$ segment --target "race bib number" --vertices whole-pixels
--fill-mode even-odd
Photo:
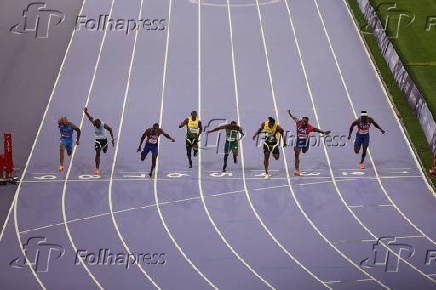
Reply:
[[[199,128],[189,128],[190,132],[194,134],[198,134],[199,132]]]
[[[266,141],[271,143],[276,141],[276,140],[275,136],[269,135],[271,136],[267,136]]]
[[[158,139],[153,139],[155,138],[151,139],[148,140],[149,144],[157,144],[158,143]]]
[[[226,140],[230,142],[232,142],[236,140],[236,138],[232,137],[227,137],[227,139]]]

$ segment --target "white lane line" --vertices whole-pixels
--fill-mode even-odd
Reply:
[[[75,252],[79,251],[78,250],[73,240],[67,221],[66,203],[67,185],[69,177],[71,173],[72,167],[77,150],[77,146],[74,146],[73,152],[71,156],[69,165],[65,176],[65,180],[63,185],[62,196],[62,206],[61,204],[62,211],[62,215],[65,227],[66,233],[71,244]],[[102,53],[107,35],[107,28],[104,32],[97,57],[92,77],[86,98],[85,107],[87,107],[90,101],[91,95],[93,91],[95,81],[101,58]],[[105,289],[92,273],[88,267],[84,262],[82,257],[78,254],[78,258],[81,265],[85,270],[89,276],[94,282],[99,289]],[[115,1],[116,0],[112,0],[109,15],[109,19],[112,15],[113,9]],[[82,112],[81,120],[79,126],[80,129],[82,129],[84,121],[84,115]]]
[[[245,193],[245,189],[241,189],[243,190],[238,190],[219,193],[213,194],[206,194],[205,196],[206,198],[217,197],[236,194],[239,193]],[[114,214],[118,214],[140,209],[144,209],[157,206],[154,202],[153,204],[135,207],[114,211],[113,212]],[[105,213],[103,213],[82,218],[78,218],[70,220],[66,223],[80,222],[79,221],[89,220],[100,217],[110,215],[110,211]],[[200,199],[199,195],[194,197],[188,198],[171,201],[161,202],[159,206],[179,203],[190,201],[198,200]],[[52,224],[21,231],[20,234],[28,233],[29,232],[36,231],[53,227],[63,225],[65,224],[62,222],[60,223]],[[249,190],[256,191],[267,190],[274,189],[282,187],[288,187],[288,184],[283,186],[276,186],[257,188],[251,189]],[[312,183],[307,183],[308,186]],[[300,185],[307,185],[305,184],[297,184]]]
[[[211,224],[218,235],[226,246],[232,253],[248,270],[268,287],[272,289],[276,289],[258,273],[254,270],[252,266],[246,262],[227,240],[221,231],[218,227],[210,212],[208,208],[205,200],[205,196],[203,192],[202,183],[202,153],[203,152],[199,151],[198,158],[199,158],[198,165],[198,177],[199,175],[198,183],[200,198],[205,212]],[[202,85],[201,70],[201,25],[200,27],[201,19],[201,2],[202,1],[198,0],[199,26],[199,35],[198,52],[199,56],[198,61],[199,64],[198,69],[198,112],[199,118],[201,121],[201,104],[202,90],[201,83]],[[230,27],[230,39],[232,39],[232,31]],[[231,28],[231,18],[229,13],[229,18],[230,26]],[[227,0],[227,8],[230,5],[229,0]],[[233,55],[233,49],[232,52],[232,60],[234,60]]]
[[[289,185],[278,185],[280,186],[265,187],[262,188],[250,189],[254,191],[259,191],[267,189],[273,189],[286,187]]]
[[[337,55],[332,42],[323,17],[318,4],[318,0],[313,0],[315,4],[317,12],[322,24],[324,32],[330,48],[331,53],[334,59],[336,67],[342,83],[344,89],[346,93],[349,104],[352,110],[353,114],[356,119],[358,118],[354,104],[352,100],[350,92],[346,81],[344,77],[343,72],[339,63]],[[370,150],[368,150],[368,155],[370,159],[376,178],[381,189],[386,197],[399,214],[401,215],[403,219],[430,242],[436,246],[436,242],[432,239],[426,234],[416,225],[412,221],[406,214],[401,211],[401,210],[394,201],[384,186],[379,176],[378,172],[377,167],[373,158]],[[436,280],[431,279],[432,281],[436,283]]]
[[[385,97],[395,119],[404,139],[408,146],[407,146],[414,160],[418,170],[420,171],[423,180],[427,187],[434,197],[436,197],[436,193],[434,189],[430,184],[429,180],[428,180],[424,171],[424,167],[417,156],[416,149],[410,141],[410,137],[407,132],[402,125],[400,120],[398,116],[395,111],[394,105],[387,91],[384,83],[381,76],[378,71],[376,67],[373,59],[366,44],[361,35],[359,29],[349,6],[345,0],[343,2],[344,4],[356,31],[357,36],[358,35],[368,59],[369,62],[379,82],[380,87],[384,93]]]
[[[359,181],[375,180],[376,177],[366,176],[337,176],[336,179],[344,179],[336,181],[346,181],[350,180]],[[133,182],[137,181],[142,182],[153,182],[148,178],[113,178],[112,180],[116,181],[125,182]],[[58,179],[56,180],[24,180],[17,183],[38,183],[65,182],[67,179]],[[68,179],[68,182],[107,182],[111,180],[109,178],[105,179],[99,178],[101,179]],[[379,176],[379,178],[384,179],[392,179],[415,178],[421,178],[421,176]],[[317,180],[329,179],[332,177],[326,177],[314,176],[308,177],[300,176],[294,180],[308,180],[312,179]],[[221,177],[217,178],[201,178],[204,180],[239,180],[244,179],[241,177]],[[157,181],[176,181],[185,180],[187,179],[171,178],[158,178]],[[269,180],[286,180],[286,177],[270,177]],[[253,178],[246,177],[245,180],[265,180],[265,177]],[[199,179],[194,177],[188,177],[192,180]],[[308,184],[294,184],[297,185],[310,185]],[[331,181],[318,182],[321,183],[326,183]],[[317,184],[315,183],[309,183],[312,184]]]
[[[329,281],[325,283],[329,284],[346,283],[361,282],[374,281],[371,279],[362,279],[358,280],[350,280],[334,281]]]
[[[280,123],[277,103],[273,80],[272,76],[271,67],[269,60],[268,50],[263,25],[262,15],[260,7],[258,0],[256,0],[256,5],[261,35],[266,64],[268,75],[269,83],[271,91],[271,95],[274,107],[276,118],[278,123]],[[288,182],[288,186],[291,194],[294,198],[298,207],[305,217],[309,222],[308,217],[302,209],[295,196],[295,193],[292,187],[289,174],[289,169],[287,163],[286,155],[284,152],[283,157],[287,182]],[[297,263],[299,265],[316,280],[322,284],[326,288],[332,289],[328,284],[323,281],[317,276],[307,267],[303,265],[298,261],[294,258],[293,258]],[[290,255],[290,254],[287,250],[286,252]]]
[[[296,31],[288,1],[286,0],[284,2],[289,16],[289,20],[292,31],[295,46],[297,50],[300,60],[300,65],[304,75],[307,90],[312,104],[312,108],[314,112],[318,126],[319,126],[319,122],[318,117],[314,103],[312,89],[310,85],[309,77],[307,73],[306,66],[303,59],[302,53]],[[318,228],[308,216],[299,203],[292,189],[291,190],[294,198],[300,210],[312,226],[318,233],[333,249],[358,270],[366,276],[371,279],[377,282],[382,288],[391,289],[385,285],[380,281],[363,269],[357,264],[353,261],[335,246]],[[340,193],[336,183],[336,180],[333,173],[329,157],[325,144],[323,144],[323,147],[329,167],[330,173],[332,180],[337,192]],[[288,179],[289,187],[291,188],[291,184],[289,174],[288,165],[285,159],[285,164],[287,173],[289,178]],[[276,111],[277,116],[279,111]],[[283,157],[286,157],[285,153]],[[341,193],[340,196],[342,198]],[[271,80],[272,84],[272,77]]]
[[[148,205],[133,207],[121,210],[113,211],[114,214],[118,214],[132,211],[142,209],[152,208],[158,206],[154,203]],[[68,221],[68,223],[72,223],[77,222],[94,219],[100,217],[111,215],[111,212],[103,213],[82,218],[78,218],[74,219]],[[177,200],[164,202],[160,202],[159,206],[174,204],[190,201],[198,200],[200,199],[199,195],[194,197]],[[62,223],[57,223],[39,227],[21,231],[20,234],[36,231],[40,230],[54,227],[64,225],[63,221]],[[237,191],[233,191],[215,194],[206,195],[207,198],[212,197],[216,197],[245,192],[243,190],[239,190]]]
[[[340,199],[342,203],[351,215],[359,224],[364,230],[374,238],[377,239],[377,236],[366,226],[349,206],[337,184],[336,179],[334,175],[331,163],[331,159],[325,144],[323,144],[323,148],[330,171],[331,179],[332,177],[333,184]],[[428,276],[423,272],[407,261],[394,251],[387,246],[383,241],[379,241],[385,248],[399,259],[409,266],[414,270],[424,277],[432,281],[432,282],[436,282],[436,281]],[[320,122],[311,88],[309,94],[312,105],[312,107],[318,127],[320,127]],[[301,51],[299,50],[300,61],[304,64],[304,63]],[[297,39],[295,27],[293,27],[294,34],[294,38]],[[306,80],[307,84],[310,89],[310,84],[307,78]],[[288,8],[289,6],[288,1],[285,1]],[[291,19],[291,14],[289,9],[289,14]]]
[[[139,29],[136,29],[134,38],[134,42],[128,71],[128,75],[122,106],[122,111],[117,135],[115,147],[114,156],[112,164],[110,178],[109,183],[108,196],[111,219],[118,236],[125,250],[129,253],[129,257],[134,255],[130,248],[128,246],[121,232],[117,221],[114,214],[113,207],[112,194],[113,178],[115,170],[119,149],[119,144],[123,127],[124,121],[124,116],[126,108],[126,105],[130,90],[131,79],[133,67],[135,62],[137,47],[137,42],[139,33]],[[139,269],[142,273],[152,284],[156,289],[160,289],[159,285],[154,281],[152,277],[148,274],[140,263],[134,263]],[[143,6],[144,0],[140,0],[140,5],[138,19],[142,19],[143,13]]]
[[[351,208],[366,208],[381,207],[392,207],[392,205],[390,204],[382,204],[380,205],[360,205],[348,206]]]
[[[202,1],[201,5],[205,6],[218,7],[226,8],[228,4],[224,3],[219,3],[205,2],[201,0],[190,0],[189,1],[194,4],[198,4],[200,2],[198,1]],[[253,7],[257,4],[253,3],[242,3],[238,4],[232,4],[229,6],[237,8]],[[269,5],[278,3],[283,0],[268,0],[261,3],[259,4],[262,5]]]
[[[20,250],[25,260],[26,266],[27,264],[32,274],[37,281],[39,285],[42,289],[47,289],[43,283],[38,276],[32,265],[28,259],[21,240],[18,223],[17,210],[18,203],[21,187],[21,182],[18,186],[14,196],[14,199],[9,209],[8,214],[3,225],[2,229],[0,233],[0,242],[2,241],[3,235],[13,209],[14,211],[14,218],[15,230],[19,245]],[[29,155],[26,161],[25,167],[20,178],[24,179],[34,151],[36,147],[37,142],[47,116],[49,108],[58,84],[65,65],[67,56],[70,50],[74,36],[76,32],[74,28],[67,46],[66,51],[61,64],[55,81],[46,107],[33,144]],[[81,15],[85,6],[86,0],[83,0],[79,15]]]
[[[336,169],[338,170],[349,171],[347,170],[358,171],[364,171],[369,169],[352,168],[345,169],[343,168],[341,169]],[[381,168],[381,170],[409,170],[413,168],[411,168]]]
[[[330,180],[327,181],[315,182],[299,184],[295,184],[295,186],[303,186],[319,184],[332,183],[332,181]],[[337,182],[352,181],[360,181],[359,179],[353,178],[349,178],[351,179],[337,180]]]
[[[196,273],[203,278],[206,283],[213,289],[218,289],[199,269],[191,260],[183,250],[174,237],[169,228],[165,220],[165,218],[160,207],[158,191],[157,180],[159,169],[159,156],[156,162],[153,185],[154,185],[154,195],[157,211],[163,226],[169,237],[176,248],[183,257],[187,263],[191,266]],[[171,16],[172,4],[172,0],[169,0],[169,6],[168,27],[166,43],[164,63],[163,68],[163,72],[161,94],[161,99],[160,112],[159,123],[161,127],[163,122],[164,104],[164,99],[166,91],[167,71],[168,57],[170,34]],[[198,19],[199,30],[200,28],[200,19]],[[158,147],[160,144],[160,137],[158,141]]]
[[[342,240],[334,241],[334,244],[347,243],[353,243],[370,242],[377,242],[377,240],[375,239],[367,239],[363,240]],[[408,235],[406,236],[392,236],[392,238],[399,239],[404,239],[421,238],[425,238],[424,236],[414,235]]]

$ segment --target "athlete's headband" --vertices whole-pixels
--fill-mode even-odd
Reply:
[[[368,115],[367,111],[361,111],[361,116],[367,117]]]

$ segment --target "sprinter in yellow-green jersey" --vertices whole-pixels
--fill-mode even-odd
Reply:
[[[286,147],[286,140],[284,136],[284,131],[279,125],[273,117],[269,117],[267,121],[261,123],[260,127],[253,136],[254,141],[258,135],[262,133],[264,134],[264,144],[263,142],[264,159],[265,177],[267,178],[270,176],[268,170],[269,164],[269,160],[271,153],[276,160],[278,160],[280,155],[279,144],[280,136],[283,138],[284,142],[283,146]]]
[[[198,145],[199,137],[202,132],[202,125],[201,121],[197,118],[197,114],[196,110],[191,112],[191,117],[185,119],[179,126],[180,129],[186,126],[187,130],[186,135],[186,150],[189,164],[189,168],[192,168],[192,159],[191,155],[193,150],[194,158],[198,153]]]

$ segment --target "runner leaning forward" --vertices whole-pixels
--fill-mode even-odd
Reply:
[[[187,118],[180,123],[179,128],[182,128],[186,126],[187,130],[186,135],[186,150],[189,164],[189,168],[192,168],[192,159],[191,155],[193,150],[194,158],[198,153],[198,145],[199,137],[202,132],[202,125],[201,121],[197,117],[197,111],[191,111],[191,117]]]
[[[269,164],[269,160],[271,153],[276,160],[278,160],[280,155],[279,147],[279,140],[281,135],[284,141],[283,147],[286,147],[286,141],[284,135],[284,131],[278,124],[274,118],[269,117],[267,121],[261,123],[260,127],[253,136],[254,141],[258,135],[262,133],[265,134],[263,147],[264,155],[264,165],[266,177],[270,177],[268,170]]]
[[[226,140],[224,148],[224,159],[223,172],[226,172],[227,165],[227,161],[229,154],[230,150],[231,152],[232,150],[234,163],[237,163],[238,149],[238,134],[241,134],[241,139],[244,135],[242,128],[238,126],[238,125],[236,121],[232,121],[231,123],[215,128],[206,132],[209,134],[220,130],[225,130],[226,132]]]
[[[112,128],[105,123],[98,119],[94,119],[90,114],[87,108],[85,106],[84,111],[85,115],[87,116],[89,120],[93,125],[95,129],[95,153],[96,151],[95,160],[95,167],[96,165],[95,173],[100,175],[100,154],[102,150],[106,154],[108,150],[108,141],[106,135],[106,129],[110,133],[112,146],[114,146],[114,140]]]
[[[81,130],[76,125],[69,121],[67,117],[63,117],[59,118],[58,123],[58,127],[60,131],[60,162],[59,171],[64,171],[64,151],[66,151],[68,156],[71,156],[73,151],[73,132],[76,131],[77,137],[76,141],[76,145],[80,145],[80,140]]]
[[[160,128],[158,123],[154,123],[152,127],[145,130],[140,139],[140,143],[137,149],[137,153],[141,151],[141,161],[145,160],[149,152],[152,152],[152,163],[151,168],[149,174],[150,178],[152,177],[153,171],[156,165],[156,161],[158,156],[158,146],[159,142],[158,142],[160,135],[164,136],[172,142],[175,142],[175,140],[161,128]],[[142,145],[145,139],[146,143],[142,151],[141,150]]]
[[[295,166],[294,175],[299,176],[301,175],[300,166],[300,153],[306,153],[309,149],[310,144],[310,140],[309,136],[312,132],[316,132],[322,134],[329,135],[331,131],[324,131],[314,127],[309,124],[309,117],[304,117],[301,119],[299,119],[293,115],[289,109],[288,112],[290,118],[294,120],[296,124],[297,141],[294,147],[295,157]]]

